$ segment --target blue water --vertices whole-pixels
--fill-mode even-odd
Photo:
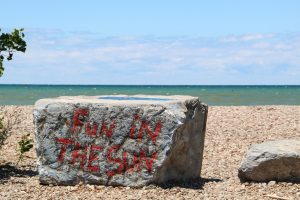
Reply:
[[[209,105],[222,105],[226,106],[231,105],[300,105],[300,86],[162,86],[151,86],[143,85],[137,86],[115,85],[0,85],[0,105],[32,105],[38,99],[51,97],[79,95],[110,95],[123,94],[132,95],[136,94],[171,95],[187,95],[196,96]]]
[[[107,96],[103,97],[100,97],[100,99],[109,100],[146,100],[161,101],[169,101],[173,99],[165,98],[153,98],[137,97],[128,97],[112,96]]]

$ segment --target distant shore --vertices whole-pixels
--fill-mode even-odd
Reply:
[[[53,187],[39,185],[38,178],[36,171],[36,155],[33,149],[29,152],[20,169],[16,169],[11,165],[3,165],[9,162],[15,163],[17,160],[17,143],[23,134],[30,133],[32,138],[34,138],[33,117],[32,119],[33,106],[0,106],[0,114],[7,110],[7,116],[17,117],[17,122],[13,128],[13,133],[7,140],[0,153],[0,168],[4,170],[5,166],[12,171],[10,176],[2,179],[3,183],[0,186],[0,198],[7,199],[47,199],[57,197],[64,199],[98,197],[104,199],[134,198],[138,195],[145,199],[155,199],[159,198],[164,199],[232,199],[264,199],[266,195],[273,195],[290,199],[298,199],[296,191],[299,191],[299,185],[291,183],[279,183],[272,185],[257,183],[251,183],[241,184],[237,176],[237,171],[245,152],[251,144],[258,143],[268,140],[292,138],[300,139],[300,106],[213,106],[209,107],[206,135],[205,142],[204,157],[201,176],[203,179],[184,186],[176,186],[172,188],[166,189],[156,186],[150,186],[143,189],[131,189],[127,188],[95,186]],[[5,174],[10,174],[6,170]]]

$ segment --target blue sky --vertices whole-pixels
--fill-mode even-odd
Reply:
[[[0,78],[0,83],[70,84],[300,84],[300,1],[258,1],[254,0],[242,1],[174,1],[140,1],[73,1],[37,1],[29,0],[16,3],[16,1],[0,1],[1,5],[0,20],[2,31],[9,31],[17,27],[24,27],[28,48],[26,54],[16,54],[13,61],[4,63],[6,70],[4,76]]]

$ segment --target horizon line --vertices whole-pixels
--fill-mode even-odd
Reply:
[[[27,85],[34,86],[251,86],[249,87],[254,86],[300,86],[300,84],[26,84],[4,83],[0,83],[0,86],[5,85],[10,85],[29,86]]]

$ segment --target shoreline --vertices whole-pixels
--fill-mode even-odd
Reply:
[[[209,106],[207,126],[204,151],[204,156],[201,175],[202,179],[188,185],[175,186],[168,189],[151,185],[141,189],[135,189],[120,187],[110,187],[85,185],[75,186],[61,186],[57,187],[45,186],[40,185],[36,173],[36,162],[34,149],[27,153],[25,159],[20,166],[13,168],[15,175],[11,175],[2,180],[0,187],[0,197],[7,199],[14,199],[19,198],[23,199],[76,198],[94,198],[111,199],[122,198],[141,199],[160,198],[181,199],[185,198],[226,199],[232,198],[239,199],[267,199],[266,195],[270,195],[292,199],[297,199],[300,191],[300,184],[286,183],[278,183],[274,185],[270,185],[263,183],[240,183],[237,174],[237,170],[243,158],[245,152],[251,144],[277,139],[300,139],[300,106],[272,105],[266,106]],[[13,128],[12,134],[6,141],[0,152],[0,170],[3,171],[5,163],[11,162],[10,166],[13,166],[17,159],[17,143],[23,134],[28,133],[34,138],[33,131],[32,105],[25,106],[0,106],[0,113],[5,111],[17,118],[18,123]]]

